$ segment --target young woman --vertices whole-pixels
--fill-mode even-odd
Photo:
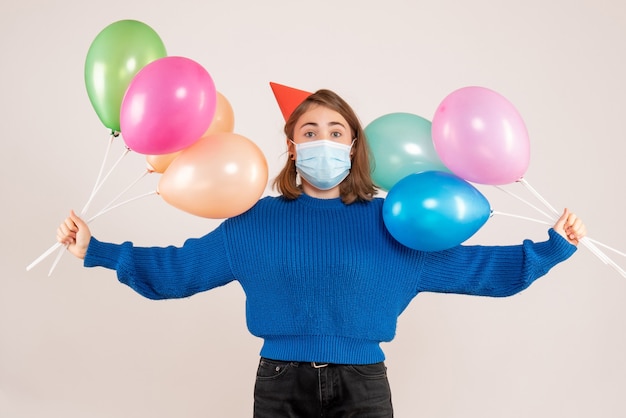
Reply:
[[[393,340],[397,318],[419,292],[437,292],[504,297],[520,292],[555,265],[571,256],[586,230],[583,222],[567,210],[548,232],[548,241],[535,243],[529,240],[515,246],[459,246],[440,252],[423,252],[409,249],[393,239],[384,226],[382,216],[383,199],[374,197],[366,138],[356,115],[346,102],[330,90],[320,90],[306,98],[289,117],[285,126],[289,159],[274,183],[281,196],[263,198],[244,214],[228,219],[204,237],[187,240],[182,247],[137,248],[130,241],[119,245],[101,242],[92,236],[85,222],[72,212],[57,230],[57,238],[88,267],[100,266],[116,270],[118,279],[149,299],[181,298],[238,280],[247,297],[247,324],[251,333],[264,339],[255,387],[255,418],[342,416],[392,417],[391,395],[379,342]]]

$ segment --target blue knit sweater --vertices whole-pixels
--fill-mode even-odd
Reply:
[[[118,279],[145,297],[157,299],[186,297],[237,280],[245,291],[247,324],[251,333],[265,340],[260,355],[277,360],[355,364],[375,363],[385,359],[379,343],[394,339],[398,317],[419,292],[438,292],[501,297],[520,292],[555,265],[571,256],[576,248],[550,228],[548,241],[536,243],[527,240],[517,246],[460,246],[440,252],[420,252],[401,245],[390,236],[383,223],[381,197],[367,203],[343,204],[340,199],[317,199],[304,195],[292,201],[280,197],[265,197],[245,213],[226,220],[213,231],[202,237],[187,240],[182,247],[139,248],[128,242],[118,245],[91,240],[84,263],[86,267],[101,266],[116,270]]]

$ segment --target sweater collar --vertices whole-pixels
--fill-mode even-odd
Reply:
[[[324,199],[316,198],[310,196],[304,193],[303,193],[297,198],[297,202],[301,204],[312,208],[321,209],[331,209],[342,208],[346,206],[343,202],[340,197],[328,199]]]

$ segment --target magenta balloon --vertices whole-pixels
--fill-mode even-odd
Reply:
[[[146,65],[138,72],[129,85],[122,102],[120,117],[121,134],[128,148],[141,154],[156,155],[171,153],[184,149],[199,139],[208,128],[213,118],[216,107],[217,94],[213,80],[207,71],[199,64],[188,58],[171,56],[158,59]]]
[[[513,105],[497,92],[481,87],[465,87],[451,93],[439,104],[432,121],[432,136],[435,149],[444,164],[456,175],[468,181],[481,184],[500,185],[514,182],[522,178],[529,166],[530,149],[527,129],[520,115]]]

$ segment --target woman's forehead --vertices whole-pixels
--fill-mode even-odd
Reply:
[[[315,106],[303,113],[298,119],[296,126],[299,129],[310,126],[313,127],[342,127],[348,130],[349,125],[344,117],[339,112],[324,106]]]

